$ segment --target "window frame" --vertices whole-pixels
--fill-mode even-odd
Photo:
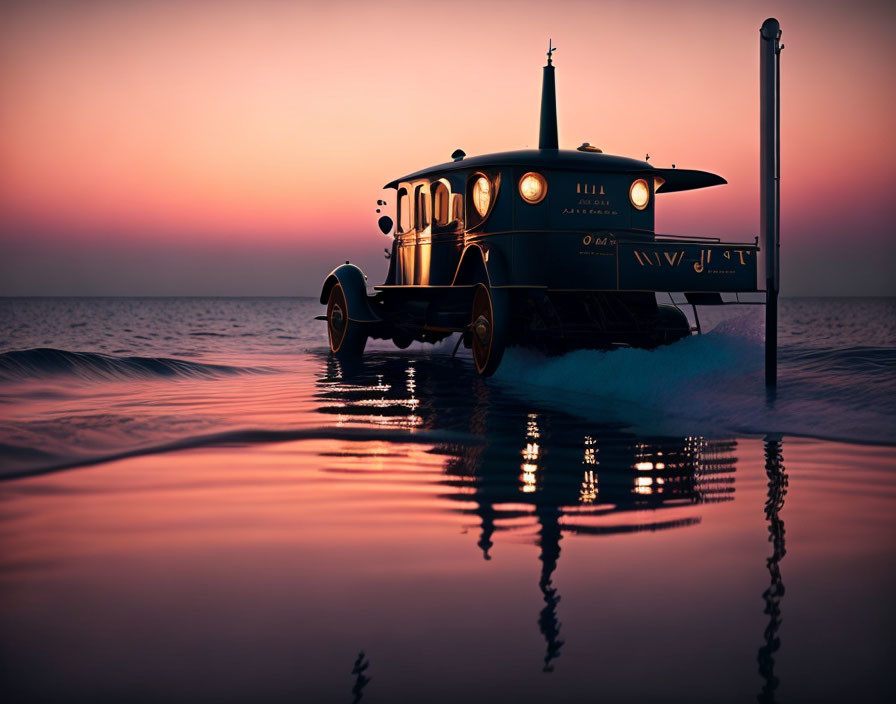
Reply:
[[[410,195],[406,186],[401,186],[397,192],[396,221],[396,234],[405,234],[413,231],[412,225],[414,221],[413,216],[413,209]],[[407,222],[403,224],[403,214],[407,211]],[[405,205],[404,209],[402,206],[403,202]]]

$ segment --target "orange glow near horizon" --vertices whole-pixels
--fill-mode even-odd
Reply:
[[[376,234],[374,204],[385,181],[444,160],[459,146],[471,155],[535,146],[542,68],[548,35],[561,47],[556,56],[560,147],[571,148],[587,141],[609,153],[642,158],[649,151],[651,163],[709,170],[726,176],[729,186],[659,198],[656,231],[753,237],[758,224],[758,27],[766,16],[777,15],[784,29],[782,138],[785,247],[809,246],[819,219],[811,214],[824,204],[829,231],[849,221],[858,202],[879,243],[891,232],[887,191],[896,174],[892,159],[894,102],[888,73],[896,58],[883,6],[848,12],[827,4],[788,2],[735,7],[700,0],[675,5],[650,1],[634,14],[626,3],[499,3],[484,7],[465,2],[437,17],[414,3],[163,2],[12,3],[0,10],[0,80],[5,98],[0,113],[0,243],[37,229],[48,246],[89,232],[88,240],[170,243],[231,241],[270,245],[300,245],[337,260],[380,252],[385,240]]]

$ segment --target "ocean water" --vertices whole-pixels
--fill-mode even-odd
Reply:
[[[0,306],[0,688],[4,701],[252,701],[364,702],[534,701],[889,701],[896,681],[892,664],[896,649],[896,299],[784,299],[781,306],[779,387],[772,395],[763,386],[762,308],[701,309],[705,333],[657,350],[580,351],[553,358],[511,348],[495,378],[479,379],[465,350],[452,357],[454,341],[403,350],[372,342],[360,367],[347,369],[329,355],[321,306],[313,299],[3,299]]]

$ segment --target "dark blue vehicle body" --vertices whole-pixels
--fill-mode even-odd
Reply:
[[[461,331],[482,375],[494,372],[506,344],[531,345],[551,352],[580,347],[654,346],[675,341],[693,332],[687,317],[677,307],[657,304],[656,292],[683,292],[691,302],[721,303],[721,292],[757,292],[758,242],[724,243],[716,239],[657,234],[653,226],[656,195],[723,184],[725,179],[705,171],[653,167],[649,162],[604,154],[587,144],[574,151],[557,149],[553,67],[549,58],[544,77],[540,148],[468,157],[458,150],[448,162],[403,176],[385,185],[396,190],[397,214],[387,278],[369,293],[363,272],[348,263],[334,270],[325,280],[320,301],[328,305],[332,351],[346,357],[360,355],[367,337],[391,339],[401,348],[416,340],[434,342]],[[333,344],[347,330],[348,347]]]

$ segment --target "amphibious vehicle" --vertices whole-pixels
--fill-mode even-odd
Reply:
[[[479,375],[494,374],[508,345],[531,346],[552,353],[578,348],[653,347],[672,342],[700,329],[695,306],[693,326],[677,304],[658,304],[657,293],[679,292],[691,306],[724,303],[720,293],[757,292],[758,240],[740,243],[657,233],[653,230],[656,195],[725,184],[724,178],[704,171],[655,167],[647,161],[609,155],[586,143],[573,150],[559,150],[553,51],[550,44],[543,72],[539,148],[469,157],[461,150],[454,151],[450,161],[391,180],[384,188],[396,189],[396,221],[385,215],[380,218],[380,229],[392,238],[387,277],[369,293],[365,273],[348,262],[327,275],[319,299],[325,306],[331,352],[344,359],[360,358],[368,338],[391,339],[401,349],[416,341],[436,342],[458,331],[472,353]]]

